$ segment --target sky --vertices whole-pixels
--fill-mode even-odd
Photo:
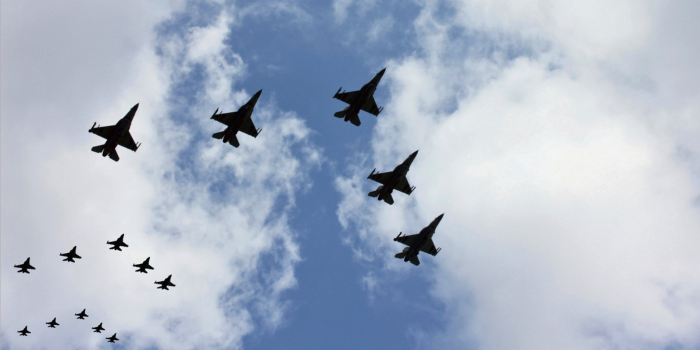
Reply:
[[[700,345],[700,137],[700,45],[697,1],[420,0],[248,1],[129,0],[96,2],[39,0],[33,2],[3,1],[0,17],[0,345],[4,349],[262,349],[279,348],[394,349],[697,349]],[[234,111],[260,89],[264,89],[252,118],[262,132],[257,138],[241,135],[238,149],[210,137],[224,126],[209,119],[214,110]],[[93,122],[111,126],[135,104],[140,104],[130,132],[142,146],[136,153],[119,147],[119,163],[89,151],[104,140],[87,132]],[[383,68],[387,69],[374,97],[385,110],[377,117],[361,112],[359,128],[332,116],[347,105],[331,97],[338,89],[357,90]],[[366,178],[373,169],[388,171],[416,150],[420,151],[407,177],[417,189],[410,197],[397,192],[391,206],[366,196],[378,185]],[[421,254],[418,268],[393,256],[404,247],[391,239],[399,233],[414,234],[445,212],[433,240],[443,250],[435,257]],[[124,233],[128,248],[115,253],[104,243]],[[136,274],[130,265],[150,257],[154,271]],[[82,259],[71,265],[58,256],[75,246]],[[152,283],[171,275],[176,287],[162,292]],[[28,256],[36,269],[28,275],[14,272]],[[102,322],[107,331],[97,335],[89,329]],[[113,345],[103,339],[116,332],[120,341]],[[84,322],[73,317],[84,308],[89,316]],[[52,330],[44,324],[55,317],[61,325]],[[16,335],[26,325],[32,333],[26,338]]]

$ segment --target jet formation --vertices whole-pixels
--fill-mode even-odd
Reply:
[[[436,256],[442,248],[436,248],[432,240],[432,238],[438,225],[445,214],[441,214],[436,218],[427,226],[421,230],[418,234],[408,235],[408,236],[400,234],[393,240],[409,246],[394,256],[399,259],[403,258],[405,262],[409,261],[413,264],[417,266],[421,263],[418,258],[418,253],[422,251],[431,255]]]
[[[101,331],[106,330],[102,327],[102,323],[101,322],[98,326],[94,327],[91,328],[93,329],[95,333],[101,333]]]
[[[113,336],[105,338],[111,343],[114,343],[119,340],[116,336],[116,332]]]
[[[172,276],[173,275],[169,275],[165,280],[161,281],[156,281],[155,284],[159,284],[160,286],[156,288],[160,289],[169,290],[168,287],[168,286],[175,287],[175,285],[170,281]]]
[[[108,249],[113,250],[121,251],[121,247],[128,247],[128,245],[124,243],[123,238],[124,240],[124,234],[123,234],[115,241],[108,241],[107,244],[114,245]]]
[[[36,269],[34,267],[30,265],[30,258],[28,257],[24,263],[19,265],[14,265],[15,268],[17,268],[21,269],[16,272],[21,273],[25,273],[29,274],[30,273],[28,270],[28,269],[32,269],[32,270]]]
[[[86,313],[86,308],[79,313],[75,314],[76,317],[77,315],[77,319],[85,320],[85,317],[89,317]]]
[[[350,105],[344,109],[334,114],[335,117],[344,119],[345,122],[349,121],[356,126],[362,125],[358,116],[361,109],[375,116],[379,115],[383,109],[383,107],[378,107],[374,99],[373,95],[386,69],[386,67],[379,72],[366,84],[359,90],[350,92],[343,91],[341,94],[342,87],[341,86],[333,97]]]
[[[241,145],[240,144],[236,136],[239,131],[256,138],[262,130],[256,128],[251,118],[255,106],[262,92],[262,89],[252,96],[250,100],[242,106],[236,112],[222,113],[217,114],[218,107],[211,118],[227,126],[226,130],[215,133],[211,136],[216,139],[222,139],[224,143],[228,143],[237,148]]]
[[[95,122],[89,130],[89,132],[97,135],[106,139],[105,144],[96,146],[92,148],[92,152],[101,153],[103,157],[109,156],[115,162],[119,161],[119,157],[116,151],[117,144],[136,152],[140,145],[135,142],[129,131],[134,117],[139,106],[138,102],[122,119],[118,121],[116,125],[101,127]]]
[[[20,336],[27,336],[28,333],[32,333],[29,331],[28,330],[26,325],[23,330],[18,331],[19,334],[20,332]]]
[[[145,261],[140,264],[133,264],[133,266],[139,268],[134,272],[147,273],[148,273],[146,269],[150,269],[153,270],[154,268],[149,264],[150,258],[149,256]]]
[[[391,205],[394,201],[392,195],[391,195],[394,189],[409,195],[415,190],[415,187],[411,187],[406,177],[412,163],[417,155],[418,151],[415,151],[403,162],[395,167],[394,171],[382,173],[375,173],[376,169],[375,168],[367,178],[382,184],[376,190],[369,193],[369,197],[375,197],[379,200],[382,200]]]
[[[67,258],[62,260],[64,261],[76,263],[74,259],[79,259],[83,258],[76,253],[77,246],[74,246],[69,253],[59,253],[61,254],[59,255]]]
[[[48,328],[55,328],[55,326],[61,325],[56,322],[56,318],[55,317],[52,321],[45,323],[49,325]]]

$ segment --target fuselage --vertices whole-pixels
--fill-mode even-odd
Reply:
[[[115,150],[119,143],[119,141],[124,134],[124,133],[129,131],[132,122],[136,112],[138,108],[138,103],[128,112],[126,116],[119,120],[120,121],[116,124],[116,128],[114,134],[108,139],[102,152],[103,157],[105,157]]]
[[[360,97],[356,101],[356,102],[348,107],[348,111],[345,116],[344,121],[350,121],[353,117],[358,115],[362,107],[370,97],[372,97],[376,89],[379,80],[375,77],[373,80],[363,86],[360,90]]]
[[[223,138],[223,142],[226,143],[234,136],[237,134],[246,118],[250,118],[255,107],[249,105],[248,103],[239,108],[237,120],[236,120],[227,127]]]
[[[410,165],[405,165],[407,164],[403,163],[395,167],[394,171],[393,171],[391,180],[387,184],[387,185],[382,187],[380,194],[377,197],[378,200],[383,200],[386,196],[391,194],[398,183],[407,173],[410,169]]]
[[[409,247],[409,249],[405,257],[404,256],[404,261],[407,262],[415,256],[417,256],[424,244],[430,240],[435,232],[435,229],[429,226],[422,229],[419,234],[419,239],[417,243],[413,246]]]

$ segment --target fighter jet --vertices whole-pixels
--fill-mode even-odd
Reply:
[[[56,321],[56,319],[55,317],[52,321],[45,323],[49,325],[48,327],[50,328],[54,328],[59,325]]]
[[[145,269],[149,269],[153,270],[154,268],[151,266],[149,264],[150,257],[148,257],[143,263],[139,264],[133,264],[134,267],[138,267],[138,269],[134,272],[147,273],[147,270]]]
[[[76,250],[77,246],[74,246],[74,247],[70,252],[66,253],[60,253],[60,256],[63,256],[67,258],[62,260],[65,261],[66,261],[75,263],[74,259],[77,258],[77,259],[81,259],[81,258],[78,254],[77,256]]]
[[[97,333],[101,333],[101,331],[106,330],[102,327],[102,323],[101,323],[96,327],[92,327],[93,331]]]
[[[394,203],[393,197],[391,195],[394,189],[409,195],[415,190],[415,187],[411,187],[406,178],[406,175],[410,168],[410,167],[418,152],[418,150],[409,156],[404,162],[395,167],[394,171],[382,173],[375,173],[376,169],[375,168],[367,178],[382,184],[374,191],[367,194],[371,197],[375,197],[379,200],[383,200],[390,205]]]
[[[385,68],[375,75],[373,79],[359,90],[350,92],[344,92],[340,93],[342,86],[333,97],[350,105],[343,110],[335,113],[334,116],[338,118],[344,118],[345,122],[349,121],[358,127],[361,123],[358,115],[361,109],[377,117],[384,107],[378,107],[373,97],[373,95],[386,69]]]
[[[159,284],[161,285],[158,287],[156,288],[160,289],[169,290],[168,287],[169,286],[175,287],[175,286],[170,280],[172,275],[169,275],[165,280],[161,281],[156,281],[155,284]]]
[[[116,333],[112,336],[105,339],[108,339],[108,342],[113,343],[114,343],[119,340],[116,336]]]
[[[218,132],[213,134],[212,137],[218,139],[223,139],[224,144],[227,142],[236,148],[240,146],[239,142],[236,135],[239,131],[256,138],[263,129],[256,129],[251,117],[254,108],[262,92],[262,89],[254,94],[248,102],[239,108],[237,112],[222,113],[216,114],[218,112],[218,108],[212,116],[211,118],[228,126],[224,131]]]
[[[23,330],[18,331],[16,332],[21,333],[20,336],[27,336],[28,333],[32,333],[29,331],[28,330],[26,325]]]
[[[78,319],[84,319],[86,317],[90,317],[85,313],[86,309],[84,309],[84,310],[77,314],[74,315],[79,317],[76,318]]]
[[[140,145],[140,143],[136,143],[129,132],[130,127],[139,105],[138,103],[115,125],[103,127],[97,126],[96,121],[89,130],[90,133],[93,133],[106,139],[107,140],[105,144],[96,146],[92,148],[92,151],[98,153],[102,153],[103,157],[109,155],[110,158],[115,161],[119,161],[119,157],[116,151],[117,144],[136,152]]]
[[[436,229],[444,214],[441,214],[426,227],[421,230],[418,234],[403,236],[400,234],[393,240],[404,244],[408,246],[401,252],[395,255],[396,258],[403,258],[405,262],[410,261],[413,265],[419,266],[420,262],[417,256],[420,250],[431,255],[436,256],[441,249],[440,247],[436,249],[432,239]]]
[[[14,265],[15,268],[17,268],[21,269],[16,272],[21,273],[25,273],[29,274],[30,272],[29,273],[28,269],[35,269],[34,267],[30,265],[30,258],[28,257],[24,263],[19,265]]]
[[[114,245],[108,249],[112,250],[116,250],[121,251],[121,248],[119,247],[128,247],[128,245],[123,242],[124,234],[123,234],[115,241],[108,241],[107,244],[109,244]]]

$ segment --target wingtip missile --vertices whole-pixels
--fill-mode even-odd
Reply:
[[[402,233],[401,231],[394,239],[394,241],[396,241],[401,237]]]
[[[368,179],[371,179],[371,176],[374,175],[374,174],[376,170],[376,168],[374,168],[370,175],[369,174]]]
[[[220,108],[217,108],[210,119],[214,119],[215,116],[219,109]]]
[[[338,90],[333,97],[334,98],[336,98],[340,92],[342,88],[342,85]]]

